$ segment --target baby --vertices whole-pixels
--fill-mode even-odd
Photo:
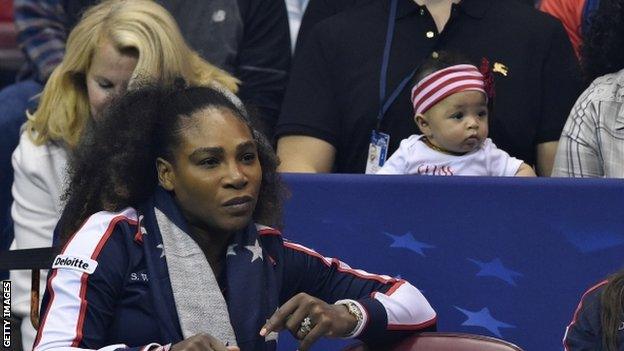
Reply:
[[[423,135],[413,135],[402,141],[398,149],[376,174],[459,175],[490,176],[535,176],[534,170],[526,163],[497,148],[488,136],[488,97],[484,75],[473,65],[461,63],[456,58],[447,58],[448,54],[440,53],[439,57],[430,59],[416,74],[416,83],[411,92],[411,99],[415,113],[414,120]]]

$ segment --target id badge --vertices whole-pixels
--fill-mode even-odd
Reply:
[[[371,140],[369,146],[366,168],[365,174],[375,174],[382,167],[386,160],[390,136],[388,134],[380,132],[373,130],[371,136]]]

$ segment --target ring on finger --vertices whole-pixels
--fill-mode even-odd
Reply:
[[[311,317],[305,317],[301,324],[298,332],[304,336],[308,334],[311,331],[312,327],[312,322],[310,318]]]

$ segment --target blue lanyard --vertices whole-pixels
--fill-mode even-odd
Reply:
[[[387,75],[390,53],[391,45],[393,40],[394,30],[398,0],[391,0],[387,29],[385,44],[379,82],[379,92],[380,110],[378,115],[377,128],[375,129],[379,130],[381,122],[385,114],[401,92],[410,81],[414,74],[417,68],[413,69],[408,76],[403,79],[386,100],[386,96]]]

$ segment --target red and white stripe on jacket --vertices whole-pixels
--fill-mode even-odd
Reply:
[[[86,298],[87,281],[90,274],[70,269],[54,269],[48,279],[48,293],[50,297],[49,307],[42,320],[34,346],[34,351],[42,350],[75,348],[80,344],[83,336],[83,326],[87,304]],[[97,260],[99,254],[119,221],[137,222],[137,212],[130,207],[119,213],[99,212],[89,217],[79,230],[73,235],[61,251],[61,255]],[[113,350],[126,347],[125,345],[112,345],[102,349],[102,351]],[[46,318],[52,314],[54,318]]]
[[[386,275],[379,275],[370,273],[363,270],[350,268],[347,264],[335,258],[325,257],[313,250],[302,245],[285,241],[283,246],[302,252],[319,259],[327,266],[336,265],[339,271],[352,274],[360,278],[375,280],[384,284],[392,284],[389,290],[384,293],[378,292],[373,292],[370,296],[382,304],[386,311],[388,323],[387,330],[415,330],[425,328],[436,323],[437,315],[429,303],[419,290],[407,281],[390,277]]]

